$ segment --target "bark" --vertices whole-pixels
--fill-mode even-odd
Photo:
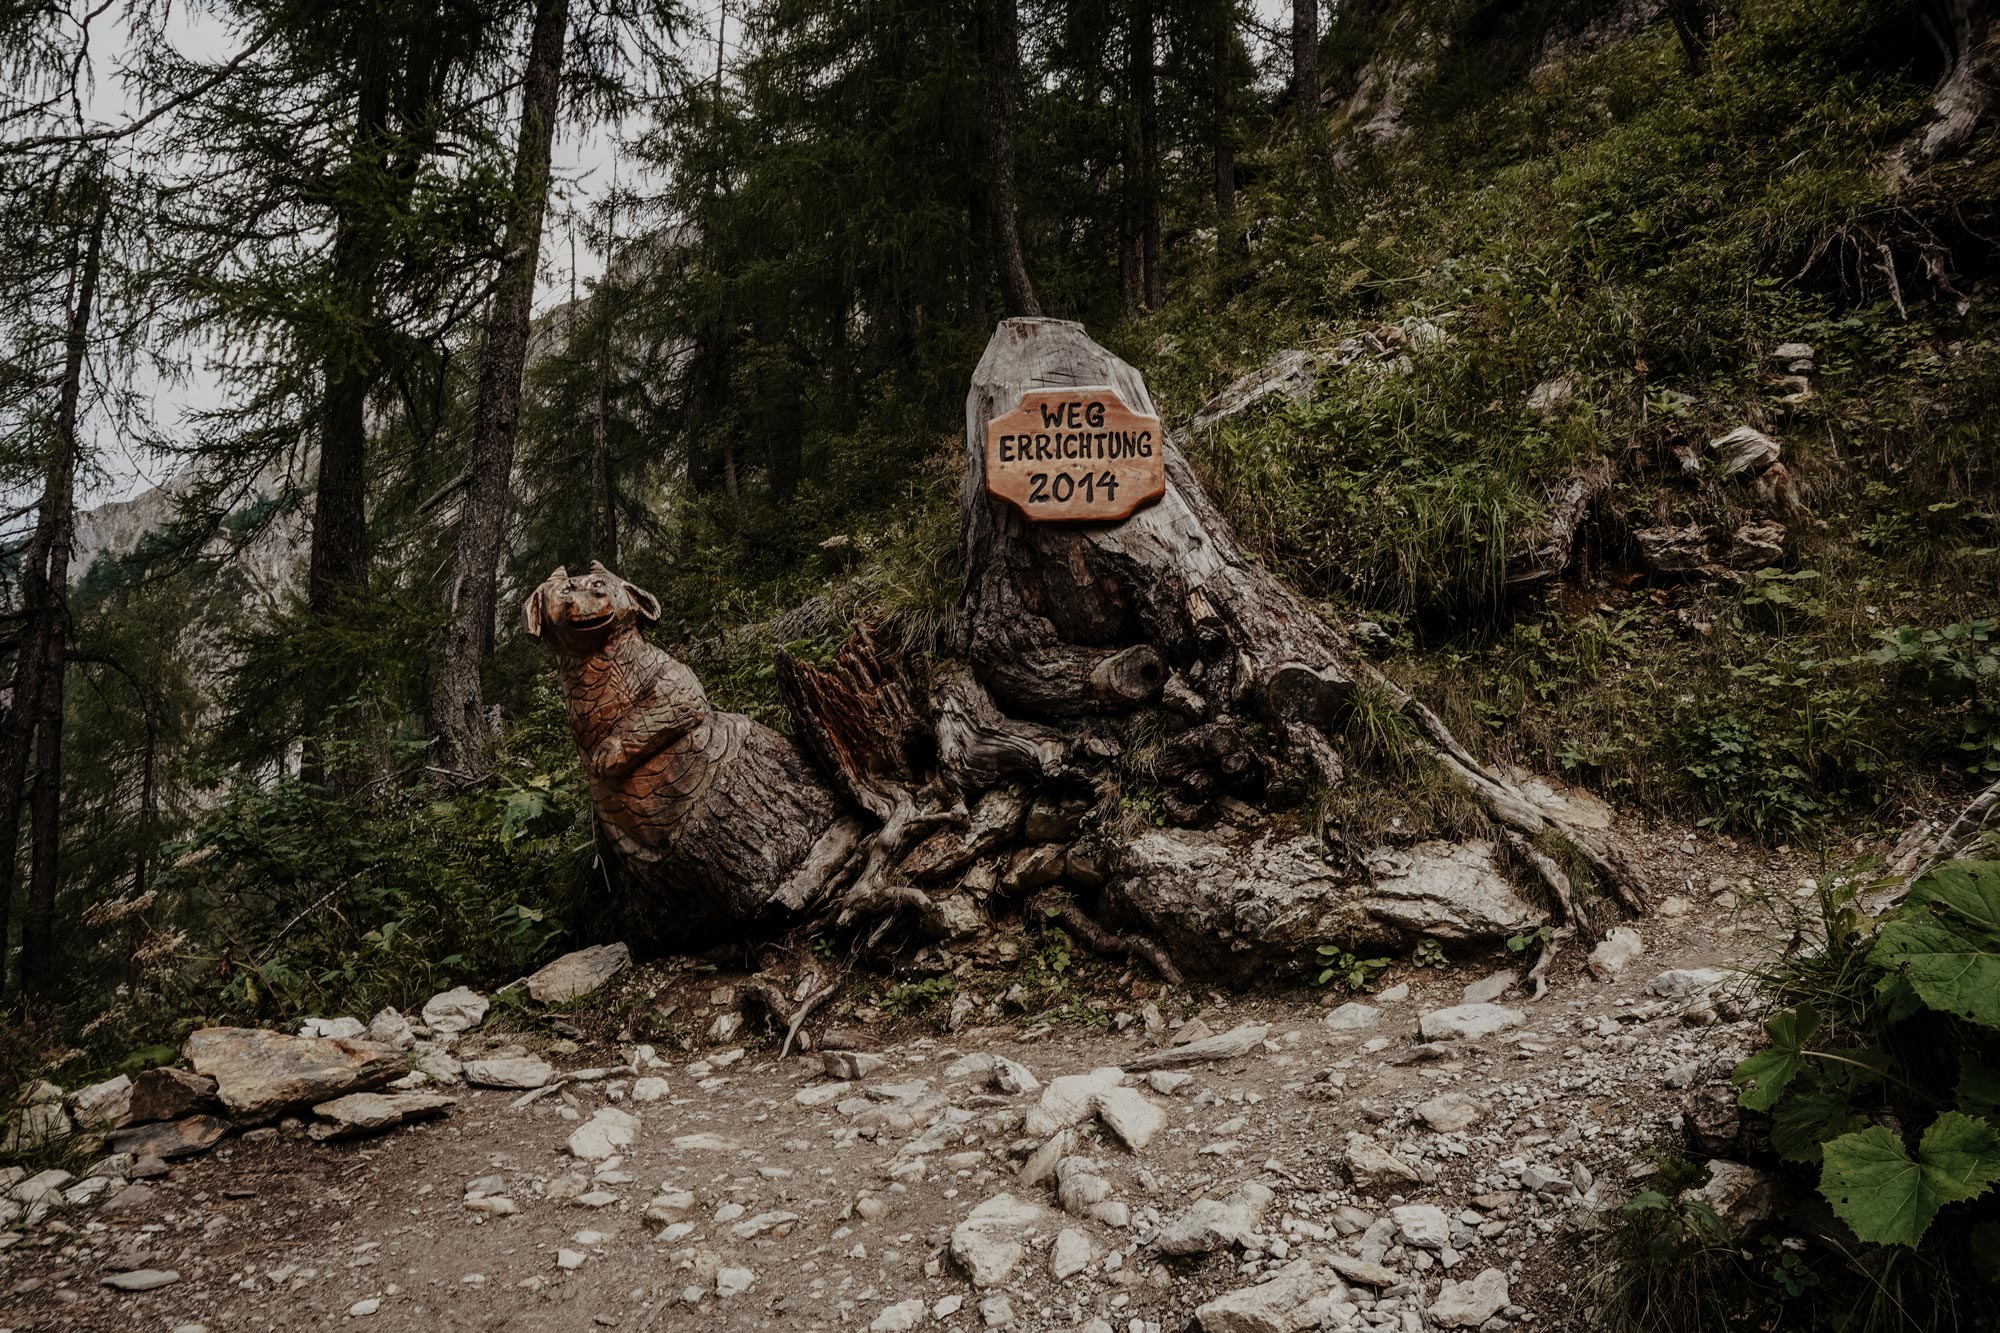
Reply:
[[[1302,126],[1317,123],[1320,107],[1319,38],[1320,17],[1318,0],[1293,0],[1292,12],[1293,28],[1293,72],[1292,89],[1298,121]]]
[[[491,738],[480,679],[494,628],[497,571],[507,532],[510,488],[542,228],[550,183],[550,160],[558,106],[569,0],[538,0],[528,54],[509,215],[485,336],[473,425],[471,476],[463,497],[448,594],[450,618],[433,665],[432,726],[439,746],[434,766],[462,781],[479,780],[488,769]]]
[[[985,109],[983,132],[987,157],[986,168],[991,232],[994,244],[994,260],[1008,316],[1039,316],[1041,309],[1027,271],[1019,233],[1015,167],[1015,125],[1017,117],[1019,74],[1018,14],[1016,0],[983,0],[980,17],[980,39]]]
[[[1156,19],[1153,0],[1136,0],[1131,18],[1131,59],[1132,93],[1138,120],[1138,172],[1136,204],[1142,300],[1147,309],[1156,309],[1164,303],[1164,282],[1161,267],[1161,205],[1159,179],[1158,114],[1156,88]]]
[[[1218,250],[1223,254],[1235,250],[1235,173],[1233,92],[1235,67],[1236,17],[1232,2],[1218,6],[1214,20],[1215,32],[1211,51],[1212,143]]]
[[[31,650],[40,652],[39,693],[32,699],[16,699],[16,709],[32,714],[37,771],[30,804],[31,858],[21,949],[21,991],[24,999],[46,996],[53,983],[54,914],[59,854],[64,663],[66,658],[68,573],[74,540],[74,490],[81,391],[100,270],[109,200],[100,199],[93,216],[67,333],[65,363],[53,438],[46,462],[37,533],[38,550],[31,550],[30,559],[43,563],[33,573],[37,597],[29,612],[40,624]],[[13,829],[18,821],[17,806],[0,808],[0,817]]]
[[[1698,73],[1704,68],[1707,58],[1707,48],[1714,20],[1714,14],[1709,0],[1668,0],[1667,8],[1670,19],[1683,50],[1684,62],[1690,73]]]
[[[1373,690],[1409,719],[1421,750],[1469,793],[1501,828],[1566,846],[1588,862],[1629,909],[1640,910],[1636,875],[1615,844],[1569,825],[1477,760],[1432,712],[1365,663],[1344,636],[1238,548],[1232,531],[1170,441],[1165,448],[1166,495],[1154,505],[1116,524],[1035,524],[985,492],[984,423],[1017,407],[1027,389],[1061,385],[1111,385],[1134,411],[1154,413],[1151,397],[1138,372],[1090,340],[1078,325],[1054,320],[1012,320],[999,326],[980,364],[967,402],[968,462],[961,500],[969,646],[972,667],[1004,710],[1044,717],[1102,715],[1131,705],[1093,693],[1092,678],[1105,664],[1139,644],[1149,646],[1204,723],[1256,721],[1272,741],[1249,758],[1276,779],[1338,785],[1346,775],[1336,731],[1358,688]],[[1227,744],[1203,741],[1228,781],[1234,760]],[[1547,889],[1560,899],[1571,891],[1536,865]]]
[[[1995,68],[1996,49],[2000,49],[2000,19],[1991,0],[1936,0],[1920,20],[1945,60],[1945,72],[1932,97],[1932,118],[1897,151],[1900,159],[1930,160],[1958,153],[1970,143],[1976,131],[1988,120],[2000,95],[2000,75]]]

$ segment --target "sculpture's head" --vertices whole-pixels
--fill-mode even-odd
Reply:
[[[660,617],[659,599],[605,569],[601,563],[594,561],[588,573],[572,577],[560,566],[528,598],[523,609],[528,633],[562,650],[575,653],[590,653],[621,633],[634,629],[639,621],[654,622]]]

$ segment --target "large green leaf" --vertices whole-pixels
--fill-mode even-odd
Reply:
[[[2000,1027],[2000,862],[1960,862],[1943,864],[1924,876],[1892,919],[1883,924],[1869,959],[1876,965],[1905,977],[1929,1006],[1984,1025]]]
[[[1738,1065],[1732,1075],[1732,1082],[1741,1087],[1738,1104],[1753,1110],[1768,1111],[1783,1094],[1785,1089],[1805,1066],[1804,1047],[1820,1026],[1820,1015],[1811,1005],[1801,1005],[1797,1009],[1776,1014],[1765,1024],[1769,1045]]]
[[[2000,1138],[1984,1120],[1955,1111],[1940,1116],[1924,1133],[1914,1160],[1899,1137],[1884,1126],[1875,1126],[1825,1143],[1820,1190],[1836,1212],[1863,1241],[1916,1247],[1941,1207],[1979,1196],[2000,1177]]]
[[[1772,1113],[1771,1145],[1786,1161],[1811,1162],[1820,1160],[1822,1147],[1827,1141],[1857,1128],[1863,1122],[1844,1091],[1820,1087],[1801,1091],[1796,1088]]]

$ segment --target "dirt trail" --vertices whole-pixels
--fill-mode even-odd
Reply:
[[[1135,1018],[1119,1030],[1008,1023],[881,1043],[882,1066],[834,1091],[820,1059],[713,1051],[668,1055],[663,1099],[636,1103],[632,1077],[571,1085],[517,1110],[518,1093],[461,1088],[449,1117],[354,1144],[232,1140],[119,1208],[63,1210],[0,1255],[0,1330],[499,1329],[1019,1329],[1179,1333],[1207,1300],[1278,1273],[1258,1294],[1276,1313],[1210,1316],[1210,1329],[1344,1328],[1591,1327],[1592,1236],[1603,1207],[1627,1195],[1690,1085],[1724,1072],[1755,1031],[1728,1003],[1648,989],[1663,971],[1733,966],[1764,951],[1760,903],[1795,900],[1812,868],[1797,856],[1746,853],[1668,833],[1643,838],[1657,900],[1682,898],[1686,910],[1640,923],[1646,952],[1612,982],[1591,979],[1574,953],[1559,962],[1543,1000],[1500,999],[1526,1016],[1521,1025],[1472,1040],[1422,1043],[1418,1016],[1460,1004],[1465,987],[1520,961],[1503,951],[1446,968],[1396,967],[1379,997],[1295,991],[1267,997],[1194,996],[1164,1006],[1169,1025],[1197,1016],[1213,1031],[1268,1024],[1268,1039],[1242,1058],[1187,1066],[1188,1079],[1125,1080],[1166,1122],[1139,1152],[1126,1148],[1098,1112],[1073,1129],[1064,1181],[1023,1184],[1018,1168],[1049,1136],[1052,1078],[1124,1064],[1160,1045]],[[1159,1244],[1198,1200],[1253,1202],[1269,1189],[1269,1206],[1209,1252],[1163,1256]],[[565,1144],[605,1106],[638,1116],[636,1140],[610,1163],[579,1161]],[[1494,1268],[1505,1277],[1505,1300],[1489,1317],[1439,1289]],[[1338,1301],[1304,1314],[1279,1308],[1283,1279],[1306,1272]],[[965,1228],[974,1208],[1004,1194],[1019,1200],[1023,1230]],[[179,1280],[143,1293],[108,1290],[102,1277],[133,1266],[177,1271]],[[970,1055],[1018,1061],[1045,1091],[1008,1093]],[[1018,1244],[1013,1269],[983,1289],[968,1281],[967,1259],[980,1266]],[[1350,998],[1378,1010],[1372,1026],[1341,1030],[1325,1020]],[[468,1188],[481,1181],[519,1210],[499,1217],[468,1207]],[[619,1062],[631,1049],[587,1047],[556,1059],[559,1068]],[[1384,1152],[1415,1176],[1356,1183]],[[481,1029],[461,1044],[467,1056],[521,1039]],[[686,987],[698,1005],[724,976]]]

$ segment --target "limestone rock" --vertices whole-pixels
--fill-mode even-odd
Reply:
[[[218,1106],[215,1079],[175,1068],[164,1067],[145,1070],[134,1080],[125,1123],[136,1124],[180,1119],[192,1114],[211,1110]]]
[[[1424,1014],[1419,1018],[1419,1031],[1425,1040],[1434,1041],[1457,1039],[1475,1040],[1524,1024],[1527,1017],[1522,1011],[1492,1004],[1465,1004]]]
[[[1647,986],[1656,995],[1671,998],[1678,998],[1714,990],[1730,981],[1735,974],[1727,970],[1718,968],[1670,969],[1657,975]]]
[[[107,1146],[111,1151],[132,1154],[136,1159],[154,1158],[164,1162],[195,1156],[210,1149],[230,1131],[230,1122],[216,1115],[196,1114],[173,1121],[161,1121],[114,1131],[107,1139]]]
[[[423,1021],[434,1033],[459,1033],[469,1030],[482,1022],[489,1008],[488,999],[465,987],[461,986],[434,996],[425,1005],[422,1011]]]
[[[123,1272],[111,1273],[100,1279],[101,1284],[119,1291],[136,1293],[150,1291],[178,1282],[180,1278],[179,1271],[170,1269],[164,1270],[147,1268]]]
[[[1082,1074],[1062,1076],[1052,1079],[1043,1090],[1037,1106],[1028,1113],[1024,1126],[1026,1134],[1043,1139],[1081,1123],[1094,1112],[1099,1095],[1120,1088],[1124,1072],[1118,1068],[1104,1067]]]
[[[1098,1116],[1119,1140],[1134,1153],[1143,1151],[1166,1127],[1168,1118],[1164,1110],[1135,1089],[1116,1086],[1096,1094],[1095,1105]]]
[[[1518,983],[1519,973],[1513,970],[1502,970],[1494,973],[1463,988],[1461,1002],[1467,1004],[1491,1003],[1497,1001]]]
[[[132,1079],[123,1074],[72,1092],[66,1101],[77,1126],[87,1129],[106,1129],[123,1122],[129,1110],[132,1091]]]
[[[434,1093],[410,1092],[401,1094],[359,1093],[351,1094],[322,1103],[313,1108],[317,1122],[309,1127],[308,1134],[315,1142],[371,1135],[402,1124],[440,1116],[454,1104],[454,1098]]]
[[[1733,1234],[1739,1235],[1771,1220],[1776,1214],[1777,1180],[1767,1173],[1740,1163],[1718,1159],[1710,1161],[1707,1181],[1701,1187],[1683,1192],[1685,1197],[1706,1204]]]
[[[1088,1268],[1093,1258],[1093,1248],[1087,1235],[1074,1228],[1064,1228],[1058,1235],[1051,1251],[1051,1275],[1058,1280],[1065,1280]]]
[[[1143,1054],[1126,1062],[1125,1068],[1135,1073],[1208,1062],[1239,1058],[1259,1049],[1269,1034],[1269,1026],[1262,1024],[1243,1024],[1224,1033],[1181,1045],[1176,1045]]]
[[[1459,1282],[1445,1281],[1429,1308],[1429,1316],[1434,1323],[1447,1327],[1478,1328],[1511,1302],[1505,1271],[1497,1268],[1487,1268],[1470,1280]]]
[[[370,1040],[401,1050],[407,1050],[415,1044],[415,1036],[411,1025],[402,1013],[393,1007],[384,1007],[370,1020],[366,1034]]]
[[[1473,941],[1500,938],[1535,928],[1546,916],[1522,899],[1494,864],[1491,845],[1479,839],[1456,844],[1432,839],[1406,849],[1378,849],[1367,856],[1376,880],[1360,897],[1360,906],[1370,917],[1410,937],[1429,936],[1444,940]]]
[[[265,1118],[296,1106],[322,1102],[344,1094],[377,1089],[405,1071],[404,1058],[392,1048],[365,1041],[291,1036],[261,1029],[207,1028],[189,1034],[183,1052],[196,1072],[216,1080],[218,1098],[233,1116],[243,1119]]]
[[[1043,1206],[1004,1192],[981,1203],[953,1230],[948,1249],[954,1261],[966,1273],[975,1288],[984,1289],[1006,1283],[1025,1256],[1025,1241],[1032,1235],[1053,1228],[1057,1215]]]
[[[1231,1291],[1197,1308],[1195,1315],[1202,1333],[1295,1333],[1324,1326],[1331,1305],[1346,1294],[1337,1278],[1316,1272],[1311,1262],[1302,1258],[1289,1263],[1259,1284]]]
[[[1600,981],[1613,981],[1644,953],[1643,939],[1635,929],[1622,926],[1613,929],[1594,947],[1587,960],[1589,971]]]
[[[1748,425],[1737,428],[1709,442],[1708,448],[1716,455],[1725,475],[1757,474],[1780,459],[1782,451],[1778,443]]]
[[[525,1090],[539,1088],[548,1084],[555,1074],[552,1068],[545,1060],[533,1057],[514,1057],[508,1058],[478,1059],[467,1061],[462,1068],[465,1082],[478,1087]]]
[[[1274,1196],[1268,1188],[1254,1183],[1244,1183],[1226,1199],[1200,1198],[1178,1217],[1161,1229],[1153,1244],[1163,1253],[1179,1255],[1208,1253],[1231,1246],[1245,1244],[1257,1231]]]
[[[1337,1007],[1327,1014],[1323,1021],[1325,1026],[1336,1031],[1360,1031],[1372,1028],[1379,1022],[1381,1010],[1367,1004],[1356,1002],[1348,1002]]]
[[[850,1081],[869,1077],[884,1067],[888,1061],[882,1056],[873,1052],[843,1051],[826,1051],[822,1056],[822,1066],[826,1076],[839,1080]]]
[[[351,1017],[309,1018],[302,1021],[298,1035],[306,1037],[353,1039],[365,1037],[367,1028],[359,1019]]]
[[[68,1138],[74,1131],[74,1126],[60,1101],[38,1101],[19,1106],[11,1114],[4,1138],[0,1138],[0,1155],[24,1154]]]
[[[588,1161],[600,1161],[619,1153],[634,1142],[640,1123],[637,1117],[613,1107],[602,1107],[591,1118],[571,1134],[567,1142],[569,1152],[577,1158]]]
[[[1429,1250],[1441,1250],[1450,1244],[1451,1229],[1450,1220],[1441,1207],[1430,1204],[1415,1204],[1395,1207],[1390,1210],[1390,1216],[1395,1223],[1397,1236],[1404,1244]]]
[[[1346,1160],[1352,1178],[1357,1185],[1369,1184],[1379,1180],[1389,1180],[1416,1183],[1422,1180],[1420,1171],[1395,1156],[1372,1139],[1357,1133],[1351,1133],[1347,1139]]]
[[[892,1305],[881,1311],[869,1325],[869,1333],[908,1333],[923,1321],[927,1312],[926,1302],[921,1298],[910,1298]]]
[[[1445,1093],[1422,1102],[1416,1109],[1418,1117],[1435,1130],[1442,1133],[1455,1133],[1467,1129],[1480,1118],[1481,1110],[1478,1102],[1463,1093]]]
[[[631,965],[629,946],[621,942],[583,949],[569,953],[543,967],[528,978],[526,985],[531,998],[543,1004],[559,1004],[590,994]]]

